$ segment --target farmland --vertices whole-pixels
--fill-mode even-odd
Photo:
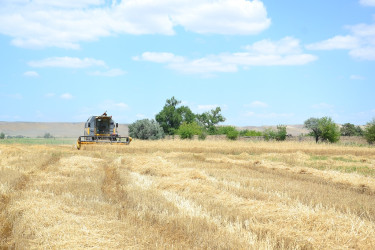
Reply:
[[[106,248],[199,249],[203,248],[218,249],[347,249],[375,249],[375,147],[326,144],[316,144],[309,142],[201,141],[165,140],[161,141],[134,141],[128,146],[115,146],[107,145],[85,146],[79,151],[72,145],[32,145],[18,144],[0,145],[0,248]]]

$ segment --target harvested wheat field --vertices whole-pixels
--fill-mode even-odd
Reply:
[[[32,249],[39,248],[56,248],[77,249],[81,248],[132,249],[345,249],[375,249],[375,148],[367,147],[288,142],[168,141],[134,141],[128,146],[114,146],[106,145],[86,146],[79,152],[72,146],[0,145],[0,248]]]

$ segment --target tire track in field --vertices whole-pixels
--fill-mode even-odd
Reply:
[[[33,181],[33,177],[37,173],[44,172],[48,166],[53,164],[59,161],[62,155],[51,154],[53,155],[48,156],[46,160],[42,161],[39,166],[36,167],[36,169],[23,174],[19,177],[17,179],[11,188],[9,189],[14,190],[9,194],[2,194],[0,197],[0,212],[1,210],[0,218],[1,226],[0,231],[1,239],[0,244],[0,248],[4,249],[13,248],[15,247],[15,243],[13,239],[13,221],[9,214],[8,208],[13,200],[17,198],[14,197],[27,188],[28,185]]]
[[[146,209],[142,209],[142,204],[138,203],[134,198],[134,195],[140,195],[138,194],[129,194],[126,187],[129,184],[130,178],[127,183],[124,183],[124,176],[120,176],[117,169],[114,165],[106,165],[104,168],[105,176],[102,185],[102,191],[105,198],[110,202],[119,207],[118,212],[118,218],[127,224],[137,228],[138,231],[142,230],[144,234],[153,236],[157,235],[163,243],[170,246],[174,245],[178,245],[187,247],[189,245],[183,234],[179,234],[173,230],[173,227],[163,226],[157,217],[153,216],[150,212],[144,211]],[[146,242],[139,240],[139,247],[152,246],[153,242]]]

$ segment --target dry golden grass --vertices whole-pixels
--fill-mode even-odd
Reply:
[[[351,146],[288,142],[168,141],[134,141],[128,146],[114,146],[104,145],[86,146],[79,152],[72,146],[52,146],[0,145],[0,248],[32,249],[39,248],[51,248],[78,249],[82,248],[131,249],[322,249],[375,249],[375,148]]]

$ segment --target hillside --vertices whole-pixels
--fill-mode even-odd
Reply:
[[[35,137],[42,136],[46,133],[50,133],[52,135],[56,137],[77,137],[83,135],[84,123],[73,123],[51,122],[0,122],[0,132],[2,132],[6,135],[14,136],[21,135],[28,137]],[[125,124],[119,124],[118,133],[123,136],[128,136],[128,126]]]

